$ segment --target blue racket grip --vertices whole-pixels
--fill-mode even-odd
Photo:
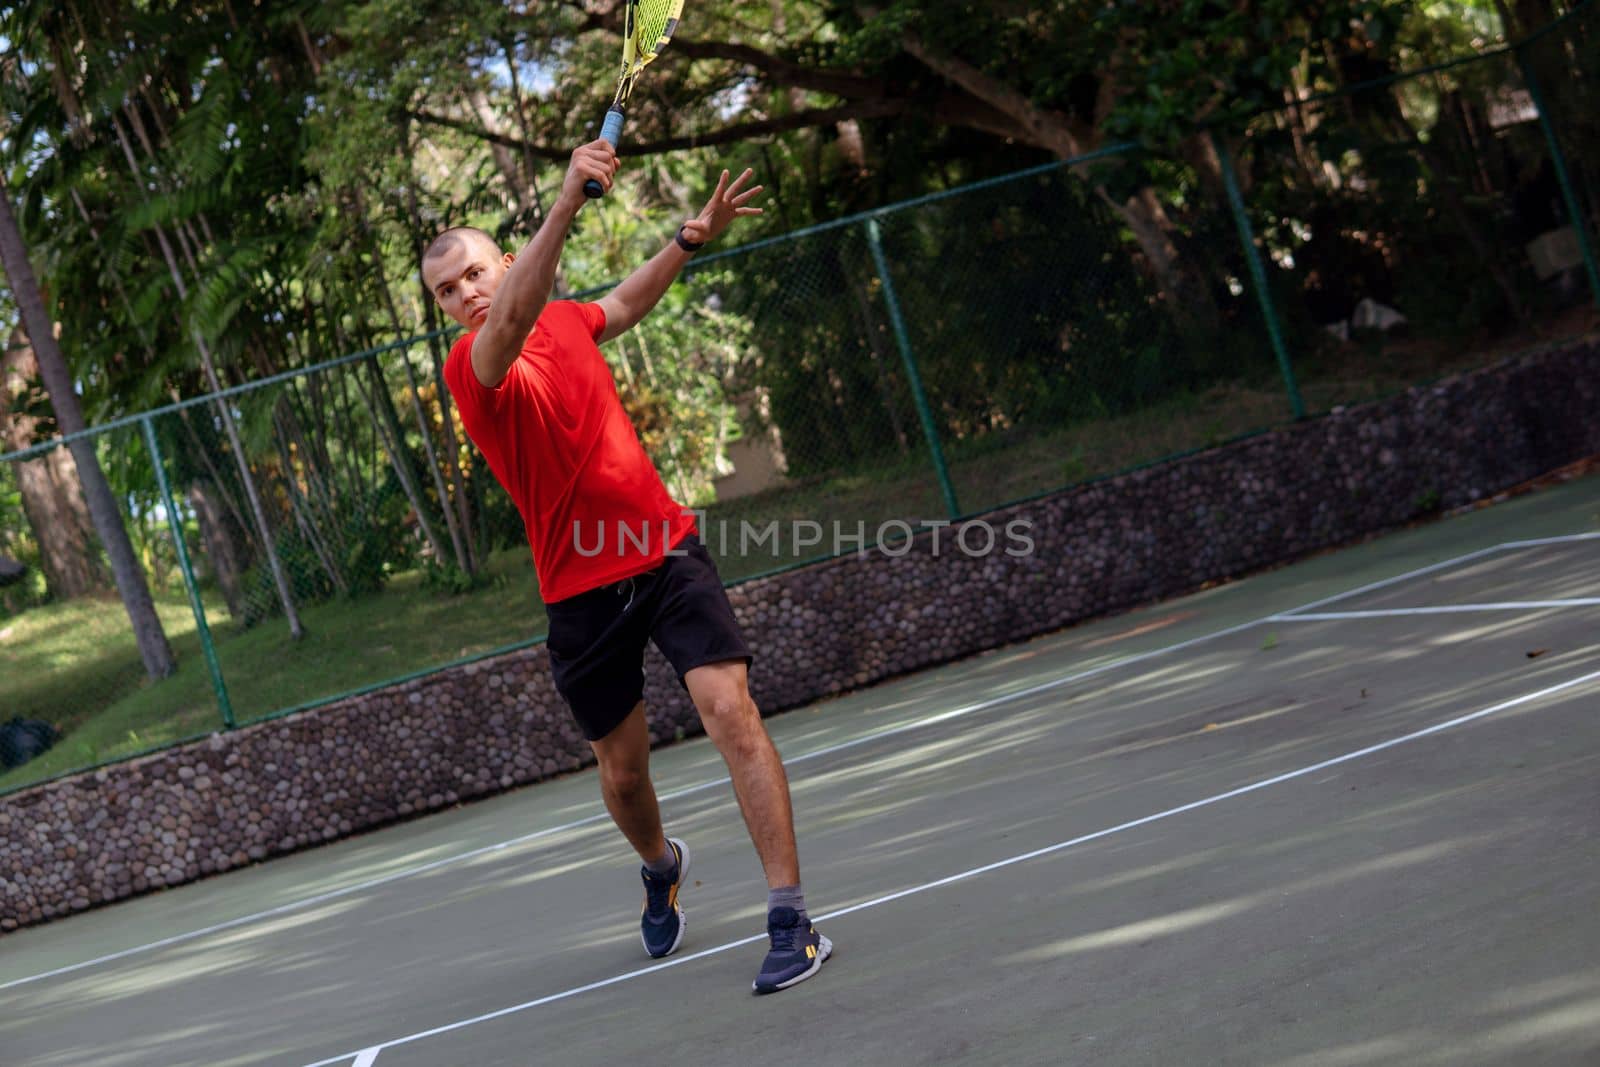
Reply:
[[[621,109],[613,107],[607,110],[600,134],[600,138],[615,147],[618,143],[625,116]],[[596,179],[589,179],[582,188],[587,198],[593,199],[600,198],[604,193],[604,188]]]

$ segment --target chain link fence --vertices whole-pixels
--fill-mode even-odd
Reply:
[[[700,258],[650,319],[606,349],[626,407],[675,498],[704,511],[701,534],[730,582],[845,552],[1488,363],[1522,346],[1593,330],[1600,293],[1593,257],[1600,193],[1596,19],[1591,5],[1520,47],[1294,104],[1206,134],[1180,160],[1126,145]],[[20,415],[40,408],[10,392],[0,492],[0,791],[279,714],[540,639],[545,621],[519,517],[463,434],[439,374],[448,336],[423,336],[122,420],[90,432],[179,665],[173,678],[148,680],[65,450]]]

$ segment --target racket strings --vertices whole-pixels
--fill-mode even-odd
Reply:
[[[629,5],[631,26],[637,59],[641,66],[653,59],[671,39],[683,7],[683,0],[637,0]]]
[[[611,108],[622,109],[628,101],[639,73],[657,56],[670,40],[680,21],[685,0],[628,0],[624,12],[622,67]]]
[[[629,98],[638,75],[660,52],[670,40],[678,24],[684,0],[630,0],[625,9],[624,20],[624,49],[622,69],[612,106],[618,108],[624,106]]]

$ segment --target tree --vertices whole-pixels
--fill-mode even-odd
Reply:
[[[69,444],[94,525],[111,564],[112,572],[130,620],[147,675],[155,680],[173,674],[176,664],[113,495],[96,456],[92,439],[80,437]],[[11,197],[4,175],[0,172],[0,257],[36,355],[58,425],[66,436],[84,431],[85,423],[69,369],[57,343],[51,321],[11,205]]]
[[[307,39],[294,6],[241,8],[223,3],[143,10],[89,0],[6,13],[3,31],[24,58],[10,82],[17,133],[10,146],[29,175],[23,222],[44,246],[54,279],[75,298],[62,312],[91,372],[86,395],[98,418],[225,387],[415,333],[416,323],[384,314],[387,264],[350,238],[341,223],[360,187],[319,190],[303,165],[306,105],[314,96],[315,65],[305,63]],[[360,368],[370,379],[352,391],[307,379],[215,406],[207,413],[223,431],[219,443],[202,427],[188,427],[173,445],[174,464],[230,513],[267,582],[250,575],[229,605],[272,596],[298,635],[294,584],[346,593],[362,583],[348,572],[361,566],[381,580],[383,567],[360,558],[374,508],[386,492],[384,470],[365,461],[366,440],[328,441],[318,421],[365,407],[379,424],[380,454],[392,465],[436,559],[452,551],[465,570],[472,559],[451,521],[449,544],[435,534],[439,511],[451,516],[428,425],[405,429],[395,414],[402,403],[390,361],[373,359]],[[431,465],[437,502],[413,470]]]

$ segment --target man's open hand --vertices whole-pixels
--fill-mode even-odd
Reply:
[[[684,223],[682,230],[685,240],[703,244],[714,240],[724,232],[735,218],[762,214],[762,208],[747,206],[764,190],[763,186],[757,185],[741,192],[742,187],[753,175],[753,171],[748,168],[730,183],[730,173],[726,170],[722,171],[718,185],[713,195],[698,215]]]

